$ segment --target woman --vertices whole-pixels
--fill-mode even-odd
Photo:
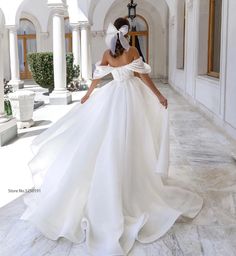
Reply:
[[[115,21],[114,25],[110,24],[107,33],[106,42],[109,49],[105,52],[102,61],[96,65],[93,81],[88,91],[79,104],[47,130],[34,139],[32,146],[35,156],[29,164],[32,171],[35,184],[35,188],[41,188],[41,193],[30,194],[24,199],[28,207],[21,218],[32,222],[49,239],[56,240],[60,237],[65,237],[76,244],[85,241],[90,254],[96,256],[127,255],[137,240],[143,243],[152,242],[164,235],[181,215],[192,218],[197,215],[202,206],[202,200],[198,195],[180,188],[164,186],[162,182],[162,176],[167,176],[169,159],[168,115],[167,100],[156,88],[148,74],[151,70],[150,66],[142,61],[136,48],[130,47],[127,38],[129,24],[126,19],[120,18]],[[102,77],[112,72],[114,79],[98,90],[92,93]]]

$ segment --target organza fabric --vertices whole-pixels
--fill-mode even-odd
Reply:
[[[169,131],[168,110],[161,105],[156,97],[140,78],[134,76],[134,72],[149,73],[152,69],[139,58],[131,63],[121,67],[101,66],[98,62],[93,78],[100,78],[107,74],[112,73],[114,79],[101,88],[94,92],[84,104],[78,103],[71,111],[34,139],[32,143],[32,149],[35,155],[29,164],[35,183],[35,188],[41,188],[41,193],[29,194],[24,197],[27,208],[20,219],[31,221],[48,239],[56,240],[60,237],[65,237],[75,243],[86,242],[90,254],[97,256],[128,255],[136,240],[142,243],[150,243],[164,235],[171,227],[180,215],[192,218],[196,216],[201,208],[203,202],[201,197],[194,193],[177,187],[165,186],[162,181],[162,176],[168,176],[169,154]]]
[[[122,46],[127,52],[130,47],[129,41],[125,38],[125,36],[129,31],[129,29],[128,25],[123,25],[118,31],[116,28],[111,22],[108,27],[105,40],[106,44],[110,50],[111,50],[113,54],[115,54],[115,50],[117,41],[119,39]]]

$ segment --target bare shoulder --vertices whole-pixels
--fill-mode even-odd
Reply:
[[[104,55],[104,56],[108,57],[110,54],[110,50],[109,49],[105,50]]]
[[[133,59],[136,59],[140,57],[140,55],[136,47],[132,46],[131,46],[129,51]]]
[[[108,53],[111,51],[107,50],[103,53],[102,62],[101,60],[101,65],[108,65],[109,61],[108,63],[109,57],[110,54]]]

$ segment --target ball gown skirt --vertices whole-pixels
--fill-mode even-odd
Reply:
[[[34,139],[31,146],[34,156],[29,164],[34,179],[35,187],[41,189],[40,193],[25,194],[24,201],[27,207],[20,219],[31,221],[48,239],[56,240],[60,237],[64,237],[75,243],[86,242],[89,253],[96,256],[128,255],[136,240],[142,243],[150,243],[164,235],[171,227],[179,216],[195,217],[201,209],[203,203],[202,198],[192,192],[177,187],[165,186],[162,182],[162,176],[168,176],[169,154],[169,143],[168,110],[161,105],[156,97],[140,78],[134,76],[134,72],[147,73],[151,71],[150,66],[140,58],[127,65],[119,67],[102,66],[98,62],[93,78],[100,78],[112,72],[114,79],[93,93],[84,104],[79,103],[64,116],[56,122],[49,128]]]

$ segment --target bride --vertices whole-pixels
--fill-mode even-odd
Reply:
[[[33,175],[35,186],[41,192],[28,194],[24,198],[27,207],[20,219],[31,221],[48,239],[56,240],[60,237],[64,237],[75,243],[86,242],[89,253],[96,256],[127,255],[133,247],[135,240],[144,243],[150,243],[164,235],[171,227],[179,216],[194,218],[202,207],[202,199],[197,195],[189,191],[176,187],[165,186],[162,181],[162,177],[167,177],[168,173],[169,155],[168,104],[166,99],[154,85],[148,74],[151,70],[150,66],[143,62],[136,48],[129,46],[127,35],[130,25],[126,19],[120,18],[108,26],[106,42],[109,49],[105,52],[101,62],[97,64],[92,84],[80,103],[75,106],[71,111],[34,139],[31,146],[34,156],[29,165]],[[98,90],[93,91],[99,83],[101,78],[111,73],[114,79]]]

